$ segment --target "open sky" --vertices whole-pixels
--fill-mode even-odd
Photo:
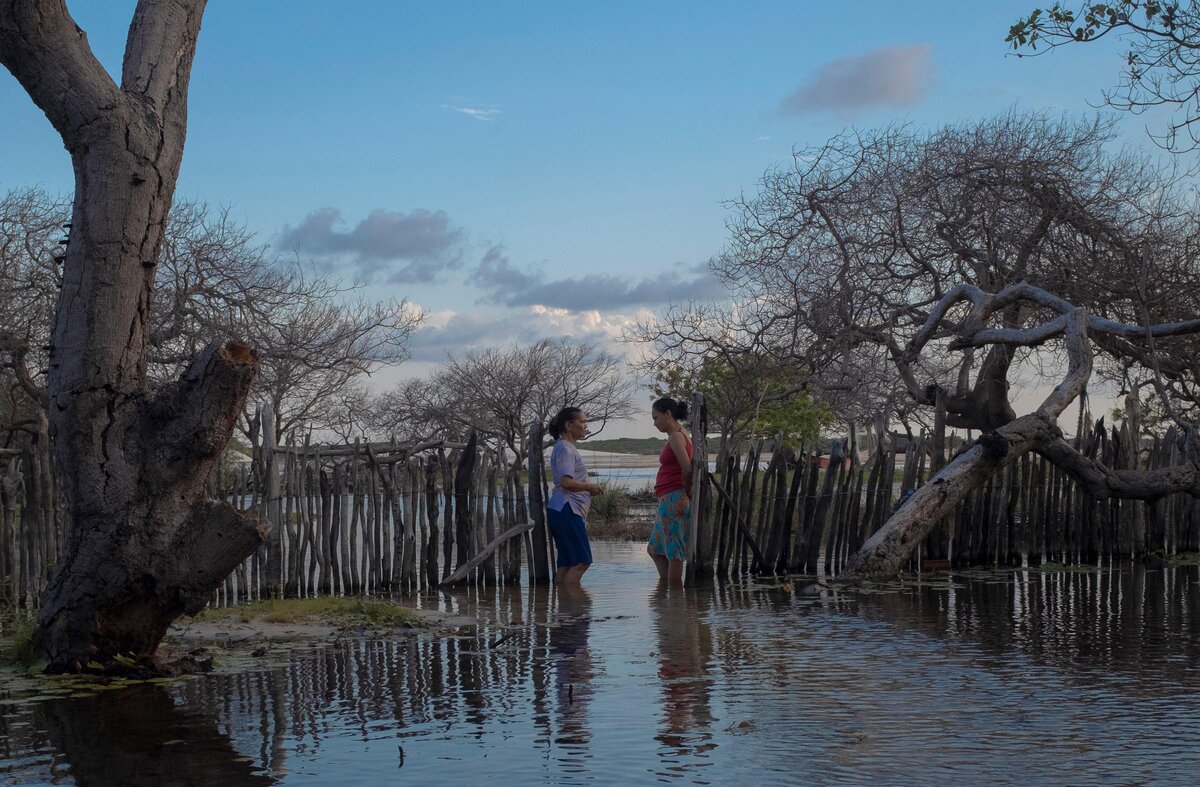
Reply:
[[[1116,47],[1078,46],[1033,59],[1008,56],[1004,35],[1033,2],[608,2],[329,2],[325,0],[212,1],[208,5],[192,76],[189,133],[177,196],[224,206],[280,253],[370,281],[372,294],[411,299],[432,315],[415,340],[412,363],[377,375],[377,385],[426,371],[452,351],[561,335],[613,344],[638,313],[678,301],[722,295],[705,265],[724,243],[725,200],[753,190],[764,170],[788,161],[793,149],[819,144],[848,126],[876,127],[901,119],[929,128],[1019,108],[1086,113],[1117,80],[1121,64]],[[61,194],[73,189],[69,160],[55,132],[12,77],[0,68],[0,189],[38,185]],[[133,0],[68,3],[101,61],[118,75]],[[1146,148],[1145,117],[1122,120],[1130,144]],[[643,423],[605,432],[649,434]]]

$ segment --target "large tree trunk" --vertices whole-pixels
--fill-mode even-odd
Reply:
[[[177,383],[153,393],[146,386],[146,344],[155,266],[183,152],[188,80],[205,0],[140,0],[130,28],[119,89],[98,62],[61,0],[0,0],[0,60],[19,80],[60,133],[74,165],[76,191],[51,352],[48,407],[57,470],[68,506],[68,542],[41,603],[37,649],[51,671],[79,669],[91,662],[108,663],[119,654],[150,656],[175,617],[201,609],[214,586],[265,537],[266,523],[205,497],[204,482],[231,432],[258,365],[252,350],[237,342],[206,348]]]
[[[1050,293],[1021,282],[993,295],[964,284],[945,294],[900,359],[906,364],[915,358],[953,304],[968,298],[974,307],[951,348],[973,347],[994,344],[1002,347],[1035,346],[1062,335],[1069,363],[1066,375],[1035,412],[1009,422],[981,436],[975,444],[957,456],[904,503],[849,561],[839,579],[852,580],[896,575],[921,542],[973,490],[981,486],[994,473],[1029,451],[1036,451],[1068,474],[1097,499],[1116,497],[1150,500],[1181,492],[1200,498],[1200,460],[1149,470],[1115,470],[1078,452],[1066,442],[1056,422],[1067,406],[1082,394],[1093,368],[1090,334],[1153,337],[1200,332],[1200,320],[1144,326],[1129,326],[1087,316],[1085,311]],[[988,315],[1020,301],[1032,302],[1058,312],[1058,318],[1024,329],[1011,328],[986,329]],[[1013,353],[994,354],[994,370],[986,383],[995,398],[1007,387],[998,374],[1008,368]],[[910,372],[906,375],[910,390],[919,390]],[[992,412],[1001,415],[1008,403]]]
[[[1051,421],[1035,413],[1020,418],[980,438],[975,444],[959,455],[907,500],[848,562],[842,573],[842,578],[851,579],[893,576],[900,571],[915,550],[937,523],[943,521],[970,492],[984,484],[992,474],[1034,448],[1061,437],[1061,433]]]

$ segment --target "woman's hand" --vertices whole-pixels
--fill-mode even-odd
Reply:
[[[597,484],[591,484],[588,490],[589,494],[593,496],[597,496],[602,495],[605,491],[603,487]]]

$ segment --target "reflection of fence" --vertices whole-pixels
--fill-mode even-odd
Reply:
[[[937,440],[923,435],[914,440],[879,432],[868,460],[861,461],[855,431],[848,439],[834,442],[829,463],[816,462],[815,450],[756,442],[746,454],[720,457],[715,473],[706,473],[694,493],[694,553],[688,581],[740,573],[834,573],[887,520],[905,490],[919,488],[946,460],[944,451],[933,448]],[[998,473],[973,493],[923,541],[914,561],[946,561],[955,566],[1054,562],[1087,563],[1106,558],[1200,550],[1200,504],[1182,493],[1149,504],[1138,500],[1097,499],[1051,463],[1031,453]],[[1141,451],[1133,451],[1127,430],[1106,428],[1102,418],[1083,431],[1075,446],[1082,453],[1114,469],[1157,468],[1179,463],[1183,459],[1174,430]],[[704,401],[700,396],[693,403],[695,434],[703,433]],[[896,444],[905,443],[903,470],[898,470]],[[760,471],[759,458],[767,450],[773,454],[767,468]]]

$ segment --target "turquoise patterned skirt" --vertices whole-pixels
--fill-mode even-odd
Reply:
[[[685,490],[680,489],[660,497],[657,514],[649,538],[649,550],[652,554],[665,556],[668,560],[679,559],[686,559],[690,532],[690,500]]]

